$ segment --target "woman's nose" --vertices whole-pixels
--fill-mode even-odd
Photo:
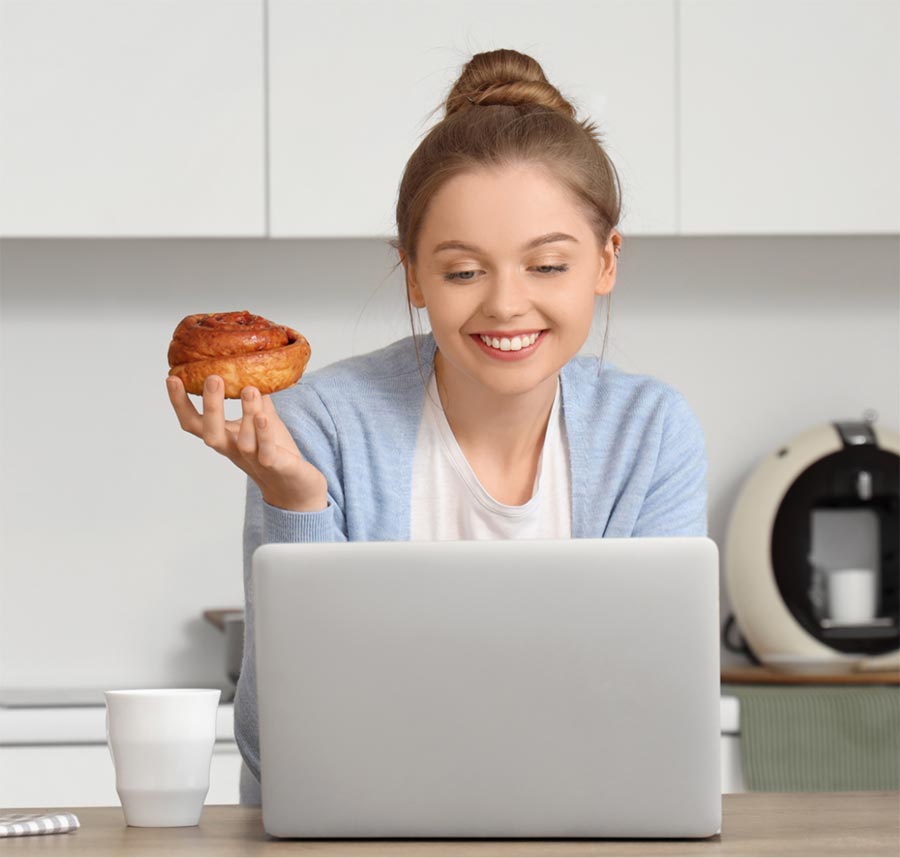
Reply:
[[[492,278],[486,286],[486,293],[483,298],[482,309],[486,316],[501,319],[506,319],[521,315],[526,312],[529,306],[529,300],[526,288],[514,274],[501,274]]]

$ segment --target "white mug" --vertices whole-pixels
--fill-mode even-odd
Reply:
[[[221,691],[217,689],[133,689],[105,691],[107,741],[115,769],[117,790],[127,825],[141,827],[198,826],[209,785],[209,775],[216,734],[216,714]]]
[[[876,575],[874,570],[863,568],[849,568],[830,571],[828,575],[828,606],[830,618],[840,623],[850,624],[871,622],[875,617],[877,608]]]

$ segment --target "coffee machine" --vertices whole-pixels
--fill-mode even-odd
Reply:
[[[723,559],[726,583],[735,618],[753,661],[772,667],[832,666],[843,663],[875,669],[900,667],[900,570],[898,566],[898,531],[900,520],[900,434],[876,425],[875,412],[867,412],[861,421],[841,420],[811,428],[772,452],[756,468],[742,486],[730,516]]]

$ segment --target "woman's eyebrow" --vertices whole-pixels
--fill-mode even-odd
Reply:
[[[545,244],[563,241],[572,241],[577,243],[578,239],[570,235],[560,232],[552,232],[538,237],[526,243],[522,248],[523,251],[531,249],[539,246]],[[444,250],[461,250],[479,253],[484,253],[482,249],[474,245],[457,240],[447,240],[436,245],[432,252],[432,256]]]

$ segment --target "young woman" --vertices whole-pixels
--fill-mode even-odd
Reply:
[[[396,251],[405,270],[409,306],[426,310],[432,330],[307,374],[293,387],[270,396],[244,389],[241,420],[225,421],[222,380],[212,375],[205,384],[202,415],[195,410],[178,379],[168,378],[169,395],[181,425],[248,473],[244,536],[245,650],[235,701],[235,734],[242,755],[241,804],[258,804],[260,778],[250,557],[266,541],[409,540],[706,535],[706,457],[703,431],[680,392],[651,376],[629,374],[578,352],[586,343],[598,296],[608,296],[614,286],[621,237],[616,228],[620,211],[619,181],[592,124],[576,122],[574,109],[546,79],[536,60],[510,49],[474,55],[446,100],[446,115],[411,155],[399,188]]]

